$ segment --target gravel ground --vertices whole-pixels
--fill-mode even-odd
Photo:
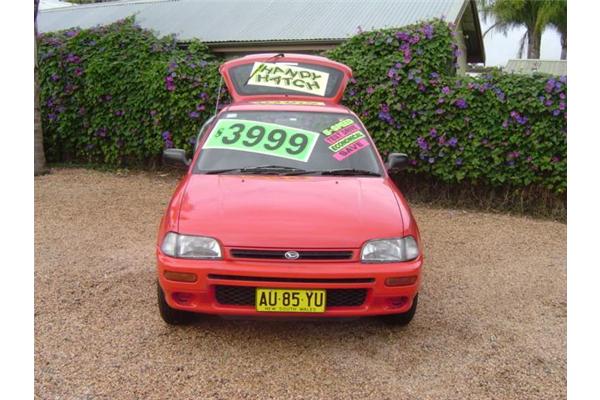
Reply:
[[[73,169],[55,169],[52,174],[35,178],[35,394],[39,399],[317,399],[566,399],[566,228],[565,224],[519,217],[416,206],[412,208],[419,223],[426,250],[425,276],[416,317],[407,328],[391,328],[374,319],[343,321],[285,321],[227,320],[211,316],[187,327],[168,327],[159,317],[156,302],[153,245],[159,221],[177,181],[174,176],[145,173],[122,174]]]

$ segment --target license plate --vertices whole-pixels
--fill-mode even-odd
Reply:
[[[311,290],[289,289],[266,289],[256,288],[256,310],[263,312],[300,312],[321,313],[325,311],[326,295],[326,290]]]

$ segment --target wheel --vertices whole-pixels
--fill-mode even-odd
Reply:
[[[410,323],[414,316],[417,308],[418,298],[418,294],[413,298],[413,303],[410,309],[404,313],[385,315],[381,317],[383,321],[391,325],[404,326]]]
[[[179,325],[186,324],[192,321],[194,316],[194,313],[184,311],[175,309],[169,306],[165,298],[164,293],[157,281],[157,285],[158,305],[160,314],[162,318],[167,324],[174,325]]]

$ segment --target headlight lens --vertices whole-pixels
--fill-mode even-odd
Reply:
[[[172,232],[170,232],[164,237],[161,249],[164,254],[174,257],[181,258],[206,259],[220,259],[222,256],[220,245],[214,238],[199,236],[194,236],[182,235]]]
[[[372,240],[365,243],[361,252],[361,261],[367,263],[375,263],[407,261],[417,258],[419,251],[417,243],[414,237],[409,236],[402,238],[390,239]]]

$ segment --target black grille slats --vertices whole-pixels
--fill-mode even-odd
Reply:
[[[291,261],[302,260],[348,260],[352,259],[353,253],[351,250],[307,250],[303,251],[296,251],[300,255],[297,259]],[[231,249],[230,252],[231,257],[236,258],[263,259],[287,260],[285,256],[286,250],[267,250],[245,249]]]
[[[217,285],[215,288],[215,296],[218,303],[225,305],[237,305],[254,306],[256,289],[255,287],[237,286]],[[326,307],[346,307],[359,306],[363,304],[366,298],[367,289],[326,289]]]

